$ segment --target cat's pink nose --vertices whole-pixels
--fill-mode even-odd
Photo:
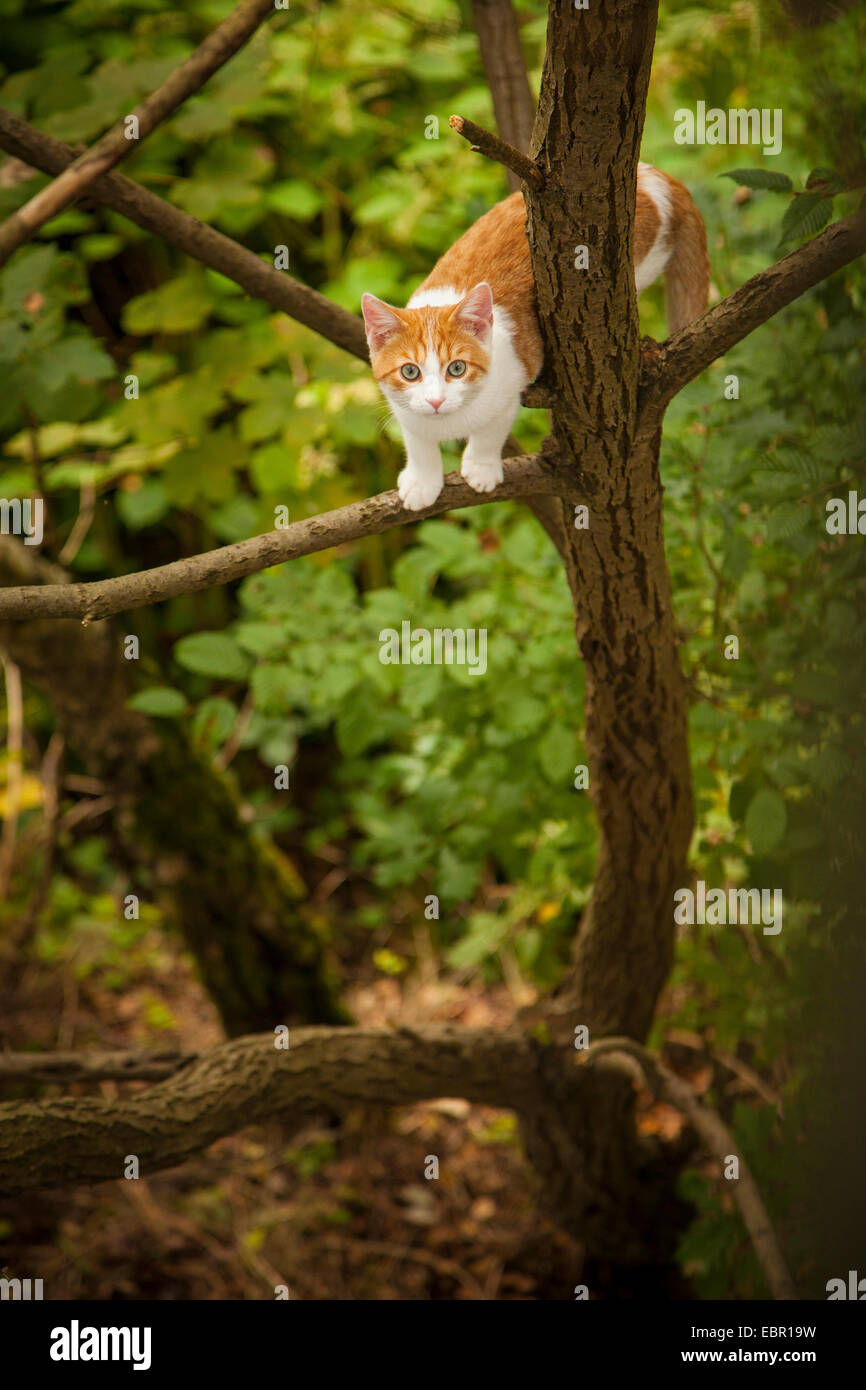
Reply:
[[[438,412],[439,407],[441,406],[445,398],[443,397],[436,399],[428,397],[427,400],[430,405]]]

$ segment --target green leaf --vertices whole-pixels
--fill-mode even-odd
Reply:
[[[237,716],[237,708],[229,701],[220,697],[209,697],[201,702],[193,719],[193,735],[196,740],[214,747],[222,744],[228,737],[234,728]]]
[[[163,483],[168,500],[180,506],[189,507],[201,496],[215,502],[227,501],[235,489],[235,473],[246,461],[245,450],[233,431],[226,427],[208,433],[201,443],[182,450],[169,460],[163,476]]]
[[[480,875],[480,864],[461,861],[447,845],[441,852],[434,887],[447,902],[457,902],[470,897],[474,891]]]
[[[127,702],[128,707],[153,717],[172,717],[183,713],[188,702],[182,691],[169,687],[153,687],[133,695]]]
[[[119,235],[114,233],[93,233],[80,238],[77,244],[77,249],[86,261],[101,261],[113,258],[122,251],[124,244],[123,238]]]
[[[347,757],[355,757],[382,739],[384,734],[378,728],[369,702],[365,700],[357,700],[349,703],[341,712],[337,720],[336,728],[337,742],[340,749]]]
[[[154,478],[144,479],[141,487],[137,491],[120,490],[117,495],[117,510],[124,524],[131,530],[137,531],[153,525],[164,517],[169,509],[169,500],[161,481]]]
[[[833,210],[832,199],[817,193],[804,193],[796,196],[787,209],[782,224],[779,244],[812,235],[820,230],[830,219]]]
[[[129,334],[142,335],[158,332],[178,334],[194,331],[202,325],[210,313],[214,300],[203,276],[194,273],[175,277],[157,289],[138,296],[128,302],[122,314],[123,327]]]
[[[269,622],[242,622],[235,626],[235,636],[241,647],[246,651],[258,657],[265,657],[276,654],[285,653],[287,646],[287,638],[281,627]]]
[[[765,856],[778,846],[784,836],[787,824],[787,813],[785,803],[779,793],[771,789],[765,788],[756,793],[749,804],[745,818],[745,830],[755,856]]]
[[[820,191],[822,195],[831,197],[840,192],[844,191],[847,186],[844,176],[834,169],[823,167],[817,167],[810,172],[805,185],[808,191]]]
[[[268,664],[261,664],[254,669],[251,680],[251,686],[255,702],[256,708],[266,715],[284,715],[299,684],[296,673],[288,665]]]
[[[111,358],[87,335],[77,335],[68,337],[51,345],[39,355],[37,367],[40,385],[47,391],[56,391],[68,382],[101,381],[114,376],[116,370]]]
[[[766,463],[767,468],[789,478],[803,481],[812,488],[817,487],[824,479],[825,469],[821,462],[803,449],[793,446],[785,445],[774,453],[767,456]]]
[[[277,183],[270,186],[265,196],[265,205],[277,212],[299,221],[310,221],[323,206],[323,199],[320,193],[310,184],[301,180],[294,179]]]
[[[245,680],[249,669],[249,661],[236,642],[228,634],[220,632],[201,632],[182,637],[174,646],[174,657],[182,667],[194,673],[218,679]]]
[[[282,443],[273,442],[256,450],[250,455],[249,468],[250,474],[259,494],[282,496],[286,491],[295,489],[298,481],[297,459]],[[245,423],[250,414],[249,410],[245,415]]]
[[[789,538],[800,533],[810,520],[810,510],[799,502],[785,501],[773,509],[768,516],[767,527],[767,538],[770,542]]]
[[[574,732],[561,722],[553,722],[540,738],[538,746],[538,756],[541,767],[545,775],[550,782],[561,787],[571,786],[573,779],[573,769],[576,759],[576,743]]]
[[[457,969],[477,966],[500,947],[508,934],[508,923],[505,918],[486,912],[478,912],[471,918],[468,932],[447,954],[448,963]]]
[[[793,183],[789,176],[781,173],[760,168],[758,169],[739,169],[724,172],[718,176],[730,178],[741,186],[756,190],[764,190],[782,192],[790,192],[793,188]]]

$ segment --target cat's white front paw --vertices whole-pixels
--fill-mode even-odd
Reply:
[[[469,459],[464,456],[461,466],[461,475],[470,487],[479,492],[489,492],[493,490],[503,481],[504,473],[501,459],[485,460]]]
[[[414,473],[405,468],[398,476],[397,488],[401,501],[407,510],[421,510],[433,504],[441,492],[443,484],[442,477],[431,477]]]

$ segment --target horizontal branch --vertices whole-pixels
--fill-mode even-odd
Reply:
[[[363,321],[285,272],[277,270],[248,249],[119,174],[109,173],[96,180],[88,189],[88,196],[240,285],[247,293],[271,305],[358,358],[369,360]],[[76,157],[70,146],[44,135],[19,118],[0,107],[0,148],[29,165],[53,175],[67,167]]]
[[[862,208],[853,215],[836,223],[765,270],[758,273],[697,320],[682,329],[644,359],[644,375],[650,403],[663,406],[711,363],[803,293],[866,252],[866,209]]]
[[[530,158],[500,138],[469,120],[457,115],[452,115],[449,120],[450,127],[469,142],[473,150],[481,153],[488,158],[502,164],[511,170],[523,181],[532,183],[539,188],[543,186],[544,178],[541,170]]]
[[[75,1052],[35,1053],[0,1052],[0,1081],[20,1081],[62,1084],[110,1080],[160,1081],[174,1075],[197,1059],[198,1054],[181,1052],[175,1048],[149,1052]]]
[[[273,0],[242,0],[235,10],[214,30],[192,54],[131,113],[123,118],[90,149],[83,153],[48,185],[16,211],[0,228],[0,266],[43,225],[84,192],[92,182],[128,156],[154,128],[173,113],[243,46],[263,21],[274,13]],[[128,128],[131,118],[137,124]]]
[[[717,1113],[699,1100],[688,1083],[665,1066],[654,1054],[628,1038],[604,1038],[589,1048],[587,1062],[606,1062],[627,1070],[629,1064],[637,1063],[640,1074],[652,1091],[682,1113],[719,1163],[721,1176],[730,1157],[737,1157],[739,1177],[731,1180],[732,1191],[756,1254],[774,1299],[792,1300],[797,1298],[797,1293],[759,1190],[746,1161],[728,1129]]]
[[[366,1030],[346,1027],[290,1029],[288,1049],[277,1048],[274,1034],[250,1036],[223,1043],[199,1056],[174,1076],[136,1094],[117,1098],[61,1098],[0,1104],[0,1192],[6,1193],[123,1177],[126,1155],[137,1155],[142,1177],[184,1161],[221,1137],[265,1121],[299,1122],[323,1110],[338,1111],[356,1103],[399,1105],[448,1096],[517,1109],[534,1107],[540,1086],[539,1045],[518,1033],[430,1024],[415,1030]]]
[[[491,493],[479,493],[468,486],[457,471],[446,476],[442,492],[432,505],[420,511],[406,511],[395,489],[265,534],[148,570],[100,581],[0,589],[0,620],[29,620],[43,618],[78,618],[87,622],[240,579],[272,566],[454,509],[496,501],[559,492],[560,484],[556,462],[538,453],[504,462],[504,482]]]

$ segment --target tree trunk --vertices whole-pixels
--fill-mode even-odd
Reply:
[[[590,785],[600,829],[600,852],[593,893],[576,940],[573,975],[561,997],[544,1011],[558,1036],[567,1037],[576,1023],[588,1023],[595,1032],[645,1037],[673,955],[673,889],[682,881],[692,822],[684,679],[679,666],[663,536],[658,415],[643,420],[639,403],[640,341],[631,253],[637,168],[657,6],[633,0],[611,0],[577,12],[570,0],[554,0],[550,7],[546,58],[532,151],[546,180],[543,189],[525,188],[547,375],[554,387],[553,424],[558,453],[574,476],[574,496],[561,503],[568,542],[565,559],[575,607],[577,637],[586,672],[586,732]],[[572,509],[578,501],[589,508],[588,529],[576,529]],[[588,249],[588,266],[581,269],[580,246]]]

